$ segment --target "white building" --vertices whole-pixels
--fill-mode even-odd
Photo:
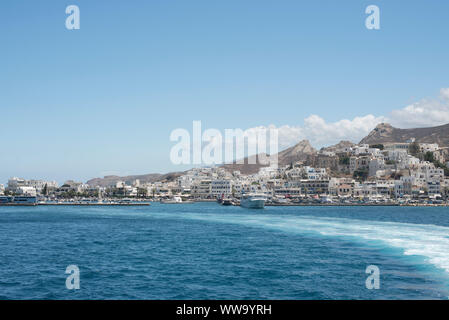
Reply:
[[[80,182],[76,182],[72,180],[67,180],[69,181],[64,182],[64,184],[58,189],[63,192],[68,192],[72,191],[77,192],[82,192],[87,189],[88,189],[89,186]]]
[[[292,180],[300,180],[304,179],[313,180],[319,180],[326,179],[327,177],[327,173],[325,168],[314,168],[309,166],[306,166],[302,167],[296,167],[292,169],[287,172],[288,177]]]
[[[232,181],[228,179],[220,179],[218,180],[214,180],[211,182],[210,191],[211,189],[210,194],[215,197],[219,197],[223,195],[227,196],[232,194]]]
[[[321,180],[327,178],[327,173],[325,168],[315,168],[307,166],[304,168],[306,172],[308,181],[309,180]]]
[[[15,177],[8,179],[8,183],[7,190],[12,192],[16,192],[19,187],[23,187],[27,186],[26,181],[25,179],[16,177]]]
[[[409,168],[413,166],[417,166],[420,162],[421,161],[417,158],[413,156],[409,155],[408,156],[406,162],[406,167]]]
[[[117,181],[115,187],[115,188],[120,189],[124,188],[125,186],[125,182],[123,181]]]
[[[34,187],[38,193],[42,193],[41,192],[47,185],[47,189],[48,188],[54,189],[58,187],[58,183],[55,181],[34,180],[33,180],[28,180],[27,182],[27,186]]]
[[[36,196],[37,194],[36,189],[33,187],[25,186],[21,186],[17,188],[15,192],[20,195],[31,196]]]
[[[375,159],[371,159],[369,163],[369,176],[376,176],[377,172],[385,169],[385,163],[384,159],[378,158],[373,158]]]
[[[192,185],[191,192],[192,196],[195,197],[205,198],[210,196],[211,194],[211,180],[203,180],[196,182]]]
[[[388,150],[386,151],[393,150],[403,150],[408,151],[409,149],[410,143],[388,143],[384,144],[384,150]]]
[[[425,153],[426,152],[433,152],[438,150],[439,148],[438,144],[432,144],[424,143],[420,143],[419,145],[420,151]]]
[[[22,187],[30,187],[34,188],[35,192],[40,193],[41,193],[42,189],[47,185],[47,188],[57,188],[58,186],[57,182],[55,181],[33,180],[28,180],[21,178],[14,177],[10,179],[9,178],[7,190],[12,192],[21,194],[22,190],[18,190]]]

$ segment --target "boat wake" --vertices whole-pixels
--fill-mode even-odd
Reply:
[[[211,221],[223,223],[235,223],[255,227],[259,227],[301,234],[319,234],[323,236],[353,238],[368,241],[380,242],[390,247],[397,248],[403,250],[404,254],[410,256],[414,255],[424,257],[427,262],[439,268],[444,269],[449,275],[449,227],[430,225],[350,219],[344,218],[335,218],[308,216],[251,215],[231,214],[220,215],[214,214],[201,214],[191,213],[182,215],[187,218]]]

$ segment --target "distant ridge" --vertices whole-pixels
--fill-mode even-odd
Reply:
[[[150,174],[138,175],[122,176],[118,176],[112,175],[101,178],[95,178],[88,181],[87,182],[88,185],[96,187],[97,186],[101,187],[105,187],[114,186],[118,181],[122,181],[130,185],[137,179],[142,183],[151,183],[159,181],[172,181],[183,174],[182,172],[171,172],[173,173],[161,174],[156,173]]]
[[[436,143],[443,147],[449,147],[449,124],[439,126],[422,128],[402,129],[396,128],[387,123],[381,123],[364,138],[360,142],[360,144],[373,144],[397,142],[405,142],[413,137],[417,142],[424,143]]]

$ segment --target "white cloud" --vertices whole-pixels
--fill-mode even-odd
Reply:
[[[449,100],[449,88],[442,88],[440,91],[440,95],[443,100]]]
[[[351,120],[345,119],[329,123],[322,118],[316,115],[312,115],[304,120],[304,136],[315,146],[319,147],[337,143],[342,140],[349,140],[355,142],[357,142],[367,135],[378,123],[386,121],[384,117],[377,117],[372,114],[355,118]]]
[[[327,122],[318,115],[311,115],[304,120],[304,126],[294,126],[286,125],[278,127],[279,145],[279,151],[295,144],[301,140],[308,139],[314,147],[321,147],[337,143],[342,140],[347,140],[357,142],[367,135],[378,123],[386,121],[384,117],[376,117],[373,115],[368,115],[361,117],[357,117],[351,120],[345,119],[334,122]],[[276,128],[273,124],[267,127],[261,126],[248,129],[256,131]]]
[[[449,123],[449,88],[442,88],[438,99],[424,99],[407,106],[402,109],[393,110],[388,116],[375,116],[371,114],[357,117],[351,120],[345,119],[334,122],[329,122],[317,115],[311,115],[305,119],[303,126],[297,126],[285,125],[277,127],[279,136],[279,150],[295,144],[304,139],[308,139],[313,146],[317,148],[334,144],[342,140],[348,140],[357,143],[371,131],[378,124],[384,122],[389,123],[398,128],[405,128],[434,126]],[[261,126],[247,129],[257,131],[269,128],[276,128],[273,124],[267,127]]]
[[[449,123],[449,88],[442,88],[440,91],[440,97],[437,99],[423,99],[417,102],[411,104],[402,109],[394,110],[391,113],[388,120],[393,126],[401,128],[407,128],[422,127],[442,125],[448,123]]]

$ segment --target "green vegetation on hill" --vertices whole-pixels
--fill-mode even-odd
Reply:
[[[449,169],[446,164],[441,163],[441,162],[436,159],[435,158],[432,152],[425,152],[423,156],[424,161],[428,161],[434,164],[435,166],[435,167],[443,169],[444,171],[445,176],[449,176]]]
[[[384,150],[384,145],[382,144],[374,144],[370,145],[370,148],[376,148],[382,150]]]
[[[354,171],[353,176],[353,178],[361,182],[367,180],[369,173],[367,169],[362,169]]]

